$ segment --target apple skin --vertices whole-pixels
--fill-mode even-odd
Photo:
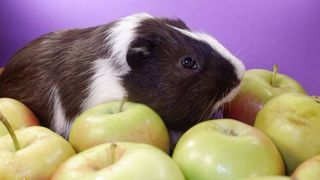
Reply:
[[[108,143],[99,145],[81,152],[69,159],[59,167],[52,180],[76,180],[80,179],[84,180],[99,179],[122,180],[120,179],[141,180],[145,179],[160,180],[184,180],[184,177],[181,171],[177,165],[166,153],[155,147],[147,144],[124,142],[117,143]]]
[[[230,118],[238,120],[250,125],[253,125],[257,114],[266,102],[267,102],[272,98],[285,93],[290,92],[295,92],[299,93],[306,94],[305,90],[303,88],[297,81],[290,77],[286,75],[278,73],[276,76],[275,80],[272,85],[271,83],[274,72],[266,70],[260,69],[254,69],[246,71],[238,92],[234,99],[225,105],[224,114],[224,118]]]
[[[285,171],[284,165],[281,157],[275,146],[268,137],[259,130],[242,122],[230,119],[220,119],[216,120],[211,120],[200,123],[194,126],[185,133],[179,140],[173,152],[173,158],[182,170],[187,180],[188,179],[200,179],[204,180],[209,179],[217,179],[221,180],[226,179],[233,179],[244,178],[253,176],[276,175],[284,175]]]
[[[60,164],[70,157],[74,155],[75,153],[71,145],[67,141],[57,134],[46,128],[38,126],[33,126],[18,130],[15,131],[15,132],[21,147],[21,150],[15,151],[11,137],[7,135],[0,137],[0,179],[20,180],[24,178],[27,179],[35,179],[39,180],[50,179]]]
[[[260,176],[258,177],[252,177],[241,179],[238,180],[297,180],[295,179],[294,179],[288,176]]]
[[[167,152],[169,151],[170,143],[168,130],[160,117],[157,113],[147,106],[141,104],[129,102],[125,102],[123,106],[123,111],[119,112],[120,101],[112,101],[114,102],[105,103],[89,109],[80,115],[73,124],[69,136],[69,141],[77,152],[80,152],[93,146],[109,142],[113,142],[124,141],[145,143],[153,145]]]
[[[15,130],[31,126],[35,126],[39,125],[39,121],[38,120],[34,114],[27,106],[20,102],[14,99],[8,98],[0,98],[0,110],[2,113],[7,119],[10,124],[13,128]],[[4,135],[8,134],[8,132],[4,125],[0,122],[0,137]]]
[[[296,168],[292,175],[293,178],[297,180],[319,180],[320,176],[320,155],[318,155],[314,157],[305,161]]]
[[[279,150],[285,162],[288,174],[291,174],[298,165],[304,161],[320,153],[320,103],[314,98],[303,94],[295,93],[288,93],[276,97],[272,99],[267,103],[265,105],[258,114],[254,126],[264,132],[275,144]]]

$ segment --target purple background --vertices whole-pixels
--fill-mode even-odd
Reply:
[[[157,16],[178,17],[184,20],[194,30],[204,31],[214,36],[245,63],[248,69],[259,68],[272,69],[273,64],[278,64],[280,72],[290,75],[302,84],[309,94],[320,94],[320,82],[318,73],[320,68],[320,0],[201,0],[164,0],[160,1],[144,0],[108,0],[34,0],[1,0],[0,5],[0,65],[4,65],[6,60],[18,49],[31,40],[45,33],[61,29],[76,27],[86,27],[105,23],[130,14],[140,12],[147,12]]]

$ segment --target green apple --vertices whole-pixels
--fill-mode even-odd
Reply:
[[[129,102],[115,101],[96,106],[87,110],[78,117],[73,124],[69,136],[69,141],[77,152],[80,152],[93,146],[109,142],[113,142],[124,141],[145,143],[153,145],[167,152],[169,151],[170,142],[167,128],[158,114],[146,105]]]
[[[61,164],[75,153],[71,145],[67,141],[57,134],[46,128],[38,126],[33,126],[18,130],[14,132],[7,120],[0,112],[0,121],[4,123],[8,129],[10,135],[7,135],[0,137],[0,180],[10,180],[35,179],[39,180],[46,179],[50,179],[60,164]]]
[[[275,146],[270,139],[259,130],[242,122],[230,119],[220,119],[216,120],[211,120],[200,123],[194,126],[185,133],[179,140],[173,152],[173,158],[182,170],[187,180],[188,179],[199,179],[203,180],[210,179],[228,180],[232,179],[243,178],[254,176],[275,175],[284,175],[285,171],[284,165],[281,157]]]
[[[120,180],[128,180],[126,179],[135,180],[183,180],[184,176],[179,168],[171,158],[166,153],[155,147],[147,144],[126,142],[121,142],[117,143],[109,143],[98,145],[81,152],[67,160],[66,162],[61,165],[51,180],[76,180],[80,179],[85,180],[99,179]]]
[[[238,180],[296,180],[288,176],[259,176],[257,177],[252,177],[241,179]]]
[[[254,126],[262,131],[275,143],[281,154],[285,162],[288,174],[291,174],[298,165],[304,161],[320,153],[320,101],[313,97],[298,93],[288,93],[276,97],[267,102],[258,114]]]
[[[292,175],[293,178],[297,180],[319,180],[320,176],[320,154],[318,155],[305,161],[296,168]]]
[[[238,92],[234,99],[225,106],[224,113],[224,118],[232,118],[241,121],[250,125],[253,125],[257,114],[264,104],[274,97],[289,92],[296,92],[300,93],[305,94],[305,92],[301,85],[295,80],[288,76],[283,74],[277,73],[277,67],[275,64],[273,72],[267,70],[261,69],[254,69],[246,71]]]
[[[38,119],[36,117],[30,109],[22,103],[14,99],[8,98],[0,98],[0,110],[2,113],[7,119],[14,130],[23,128],[31,126],[39,125]],[[4,125],[0,122],[0,136],[2,136],[8,134],[8,132]]]

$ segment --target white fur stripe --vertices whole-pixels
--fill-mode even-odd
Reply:
[[[218,53],[231,63],[235,67],[236,73],[239,79],[243,79],[242,78],[245,72],[245,67],[243,63],[236,57],[232,54],[221,44],[215,39],[211,36],[207,34],[198,32],[193,32],[183,29],[168,25],[171,27],[187,36],[200,41],[204,42],[208,44]]]
[[[150,18],[154,18],[148,14],[143,13],[141,14],[135,14],[124,18],[119,20],[106,32],[107,37],[106,38],[107,43],[106,46],[110,47],[111,54],[108,58],[95,60],[93,69],[95,73],[91,79],[91,83],[88,89],[89,94],[87,98],[82,105],[82,110],[84,110],[105,102],[122,99],[127,93],[125,89],[123,88],[121,80],[121,76],[127,73],[131,69],[127,63],[126,58],[127,52],[131,43],[136,39],[136,28],[140,25],[141,21]]]
[[[117,64],[121,67],[123,67],[123,71],[125,72],[129,70],[129,66],[128,66],[126,61],[126,57],[130,44],[135,40],[136,36],[136,28],[141,24],[139,23],[146,19],[153,18],[151,15],[144,13],[140,13],[142,14],[135,14],[124,18],[116,22],[115,25],[106,32],[107,35],[106,40],[109,44],[108,43],[109,47],[111,44],[111,52],[110,59],[112,59],[113,63]]]
[[[94,69],[95,73],[92,78],[91,80],[92,82],[89,87],[89,94],[87,98],[82,105],[82,110],[84,110],[95,106],[102,103],[114,100],[119,100],[121,99],[127,94],[126,91],[122,85],[120,76],[124,73],[119,72],[115,70],[111,63],[110,59],[98,59],[100,60],[95,60],[94,65]]]
[[[53,115],[51,127],[55,132],[64,136],[65,137],[67,137],[69,133],[70,125],[69,121],[66,120],[65,113],[60,101],[59,90],[56,86],[54,86],[51,91],[50,96],[50,102],[53,102],[53,110],[54,114]]]

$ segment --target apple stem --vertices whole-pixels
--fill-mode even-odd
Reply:
[[[17,151],[21,149],[16,135],[12,127],[5,117],[4,116],[0,110],[0,120],[4,125],[8,131],[11,137],[14,144],[15,150]]]
[[[124,97],[123,98],[121,101],[118,112],[121,113],[123,110],[124,105],[127,100],[127,97],[126,96]]]
[[[273,67],[273,73],[271,81],[271,85],[274,86],[275,86],[276,74],[277,76],[278,70],[278,66],[276,63]]]
[[[112,165],[115,161],[115,151],[117,147],[117,144],[112,143],[110,148],[111,150],[112,155],[111,158],[111,163]]]

